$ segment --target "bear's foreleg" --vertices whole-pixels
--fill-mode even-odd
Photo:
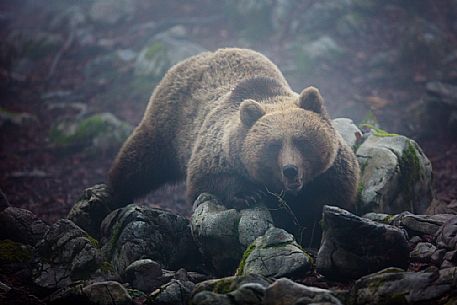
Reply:
[[[215,195],[226,207],[231,208],[242,209],[247,208],[259,202],[262,198],[262,194],[255,185],[238,175],[224,173],[203,175],[199,174],[189,175],[187,181],[187,197],[189,202],[192,203],[202,193],[209,193]]]

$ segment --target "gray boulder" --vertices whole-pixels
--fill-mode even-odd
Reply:
[[[0,239],[8,239],[22,243],[34,246],[38,241],[42,239],[49,227],[47,224],[31,212],[27,210],[13,207],[9,207],[0,212]]]
[[[277,280],[266,289],[264,305],[274,305],[297,304],[317,304],[340,305],[342,304],[335,295],[334,296],[330,290],[302,285],[285,278],[282,278]]]
[[[110,209],[109,202],[111,196],[107,186],[103,184],[99,184],[89,188],[85,189],[82,196],[70,211],[67,217],[69,219],[93,236],[97,238],[100,236],[100,226],[103,220],[112,210]]]
[[[281,229],[271,227],[264,235],[257,238],[248,248],[245,252],[238,268],[237,274],[249,274],[253,273],[262,275],[268,277],[274,277],[276,278],[284,276],[301,275],[311,270],[313,266],[313,260],[311,256],[302,250],[302,249],[297,243],[292,235]]]
[[[414,236],[429,235],[434,236],[436,233],[444,223],[455,216],[450,214],[422,215],[418,215],[407,212],[402,213],[397,215],[393,215],[378,213],[370,213],[363,215],[363,217],[374,221],[397,226],[403,228],[407,231],[409,235]]]
[[[457,300],[455,296],[452,292],[456,290],[455,272],[457,272],[457,268],[450,268],[441,270],[436,274],[432,272],[404,272],[403,270],[395,268],[391,268],[363,277],[356,281],[351,291],[351,304],[361,305],[364,304],[452,304]]]
[[[162,286],[158,289],[151,293],[149,297],[149,301],[151,304],[170,305],[185,305],[189,304],[190,297],[195,284],[189,281],[183,280],[172,279],[170,282]]]
[[[207,280],[196,285],[192,293],[191,304],[197,305],[238,304],[262,304],[265,294],[265,290],[273,281],[258,274],[249,274],[247,275],[226,277],[226,278]]]
[[[372,212],[394,214],[409,211],[416,214],[423,214],[432,202],[432,168],[430,162],[416,142],[403,136],[374,131],[357,150],[357,156],[362,171],[360,182],[360,196],[359,213],[365,213]]]
[[[142,259],[134,262],[127,267],[124,272],[123,277],[124,281],[129,283],[132,288],[148,293],[152,292],[163,284],[165,283],[163,276],[163,272],[160,264],[150,259]]]
[[[124,0],[106,0],[104,1],[94,1],[89,11],[89,15],[92,21],[102,24],[109,25],[113,25],[119,22],[128,20],[132,18],[135,12],[136,6],[138,1]]]
[[[359,217],[339,208],[330,206],[324,206],[322,223],[323,229],[323,235],[321,245],[317,257],[316,266],[318,272],[330,278],[339,279],[345,279],[356,278],[392,266],[406,268],[409,262],[409,252],[407,235],[405,231],[394,226],[379,223]]]
[[[450,219],[445,222],[436,233],[436,243],[438,247],[443,248],[449,250],[457,250],[457,216],[453,215]]]
[[[362,133],[360,129],[355,125],[351,119],[347,118],[337,118],[332,120],[332,125],[336,130],[342,137],[349,146],[354,150],[355,150],[360,143],[362,137]]]
[[[202,46],[186,40],[177,38],[168,32],[164,32],[157,35],[141,50],[134,65],[134,74],[137,76],[146,76],[152,79],[159,80],[171,66],[187,58],[200,53],[206,51]]]
[[[392,224],[403,228],[407,230],[410,235],[429,235],[434,236],[444,223],[452,218],[455,218],[455,215],[446,214],[430,215],[418,215],[412,214],[408,212],[404,212],[394,217]]]
[[[88,279],[95,272],[99,265],[99,261],[98,242],[75,224],[68,219],[62,219],[50,227],[43,239],[36,245],[36,249],[33,273],[33,280],[35,284],[41,287],[53,289],[67,286],[74,281]]]
[[[129,294],[126,288],[123,287],[120,283],[113,281],[109,281],[105,282],[98,282],[87,286],[82,289],[83,294],[86,296],[88,304],[107,305],[128,305],[133,304],[132,299]]]
[[[104,254],[111,262],[115,271],[122,274],[127,267],[135,261],[145,258],[150,258],[160,263],[166,268],[176,269],[182,267],[189,269],[199,268],[200,262],[200,256],[192,238],[189,221],[183,217],[163,210],[136,206],[137,205],[128,205],[127,207],[116,210],[109,214],[102,223],[101,228],[101,240],[103,245],[102,249]]]
[[[414,262],[426,263],[430,263],[432,257],[436,251],[438,249],[433,244],[426,242],[420,242],[418,243],[417,243],[414,249],[410,254],[411,260]]]
[[[56,146],[62,148],[75,148],[84,149],[88,154],[103,153],[109,152],[118,149],[132,131],[133,127],[129,124],[120,120],[111,113],[99,113],[80,120],[65,120],[59,123],[51,129],[49,137],[52,143]]]
[[[436,245],[438,249],[432,257],[432,261],[437,265],[442,267],[441,268],[457,266],[457,215],[452,215],[454,216],[444,223],[436,233],[435,238]]]
[[[36,123],[38,122],[38,118],[36,116],[29,113],[21,112],[23,113],[9,111],[4,109],[0,107],[0,127],[2,127],[8,125],[22,126],[27,124]]]
[[[272,221],[269,211],[264,207],[259,205],[251,208],[239,211],[234,209],[228,209],[221,204],[215,197],[209,194],[201,194],[194,203],[193,212],[191,217],[192,233],[194,238],[198,245],[199,249],[216,273],[221,274],[232,274],[238,265],[244,250],[248,245],[254,241],[256,237],[263,235],[271,225]]]

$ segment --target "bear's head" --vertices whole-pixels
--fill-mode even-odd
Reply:
[[[246,134],[241,149],[241,161],[249,176],[257,183],[264,186],[272,192],[279,193],[283,191],[294,194],[299,192],[303,187],[314,178],[327,170],[333,163],[337,153],[339,142],[332,124],[323,104],[323,100],[318,90],[313,87],[308,87],[297,97],[296,95],[273,103],[260,103],[252,99],[245,99],[240,105],[240,123]]]

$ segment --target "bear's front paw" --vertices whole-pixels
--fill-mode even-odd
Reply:
[[[230,206],[238,210],[251,208],[264,198],[265,194],[265,193],[259,190],[260,191],[255,191],[237,194],[229,202]]]

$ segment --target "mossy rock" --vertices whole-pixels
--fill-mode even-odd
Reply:
[[[119,147],[125,140],[132,131],[133,127],[127,123],[121,121],[112,114],[110,113],[99,113],[91,116],[80,121],[69,121],[61,122],[51,129],[49,137],[52,143],[53,143],[58,147],[72,147],[85,148],[89,151],[98,152],[108,151]]]
[[[378,213],[395,214],[407,211],[423,215],[432,202],[432,170],[430,162],[416,142],[404,136],[388,132],[368,125],[371,130],[367,138],[357,149],[357,155],[361,170],[361,178],[359,184],[359,199],[357,212],[361,214],[372,212]]]
[[[30,261],[32,257],[32,252],[31,248],[23,244],[9,240],[0,240],[0,263],[18,263]]]

